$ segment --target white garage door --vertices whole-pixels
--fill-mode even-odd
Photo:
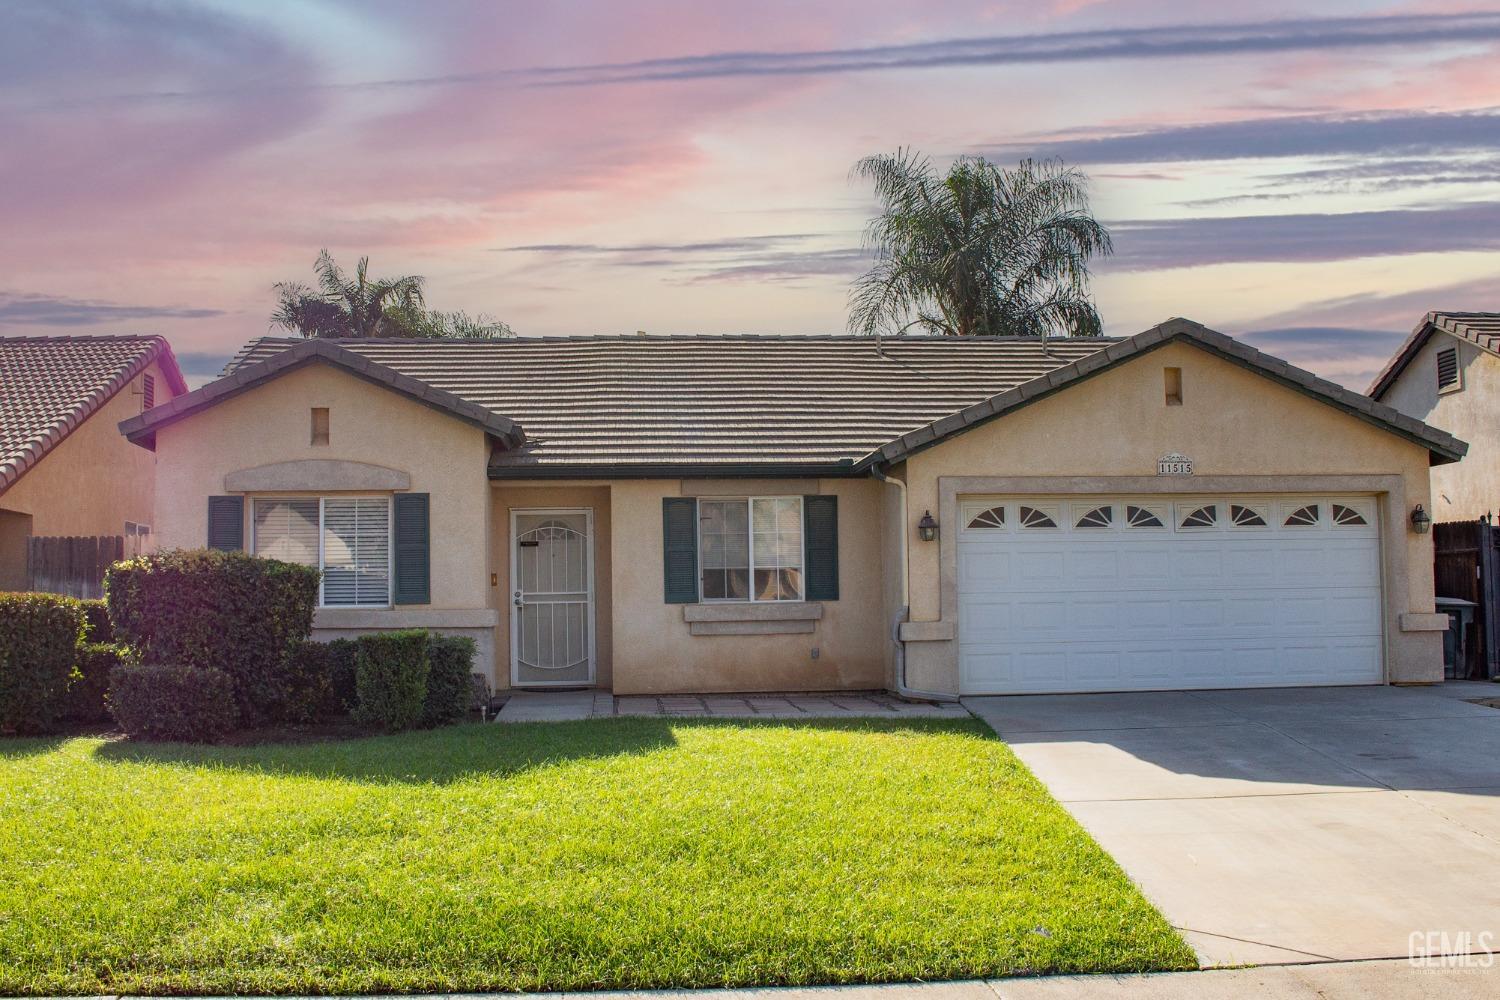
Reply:
[[[1111,497],[1113,498],[967,497],[960,502],[959,567],[959,629],[962,690],[967,694],[1144,690],[1379,683],[1382,679],[1382,613],[1379,546],[1373,497]]]

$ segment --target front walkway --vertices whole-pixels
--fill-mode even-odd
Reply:
[[[1500,711],[1469,702],[1500,694],[1497,685],[1451,683],[1431,688],[1366,687],[968,698],[964,704],[989,723],[1193,945],[1206,965],[1404,958],[1411,947],[1447,953],[1500,948]]]
[[[890,718],[970,718],[969,712],[957,703],[937,704],[904,701],[882,692],[712,695],[632,696],[615,697],[607,692],[587,691],[523,691],[512,694],[496,717],[497,722],[569,721],[614,716],[709,718],[842,718],[865,717]]]

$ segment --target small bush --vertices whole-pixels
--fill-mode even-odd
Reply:
[[[107,604],[103,599],[80,600],[86,624],[86,641],[95,644],[112,644],[114,640],[112,627],[108,615]]]
[[[118,665],[112,672],[109,694],[109,707],[116,721],[129,736],[136,739],[166,741],[215,742],[231,731],[236,724],[235,685],[229,674],[215,668],[177,664],[127,664]]]
[[[37,593],[0,593],[0,730],[34,733],[51,731],[63,709],[66,691],[74,666],[76,648],[84,633],[84,616],[78,600],[57,595]]]
[[[356,721],[394,731],[413,728],[422,721],[429,673],[428,634],[423,628],[371,634],[357,638],[356,675],[357,703],[354,714]]]
[[[113,565],[106,577],[108,615],[118,642],[133,648],[141,662],[179,664],[186,667],[221,669],[232,678],[241,719],[249,726],[296,716],[301,709],[292,681],[292,656],[309,634],[318,593],[319,572],[314,568],[232,552],[205,550],[167,550]]]
[[[427,651],[430,664],[422,720],[422,725],[429,727],[451,724],[465,717],[473,701],[471,675],[476,648],[473,638],[440,635],[433,632],[429,637]]]
[[[112,671],[122,661],[121,648],[108,643],[86,642],[77,648],[76,671],[67,689],[63,715],[68,721],[87,724],[106,722],[111,718],[106,702]]]
[[[308,640],[300,644],[292,660],[292,685],[296,701],[302,706],[300,722],[317,718],[334,718],[351,714],[357,703],[355,665],[358,643],[350,639],[338,639],[327,642]]]

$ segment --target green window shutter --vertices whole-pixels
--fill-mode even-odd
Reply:
[[[208,496],[208,509],[207,546],[212,549],[229,550],[242,550],[244,546],[244,496]]]
[[[400,493],[393,496],[394,554],[394,575],[393,600],[395,604],[430,604],[430,495],[426,493]]]
[[[805,596],[807,600],[837,600],[839,595],[838,528],[837,497],[832,495],[809,495],[804,497],[804,541],[806,556],[806,577]]]
[[[698,603],[698,588],[697,530],[698,526],[697,502],[695,498],[668,497],[663,499],[664,601],[669,604]]]

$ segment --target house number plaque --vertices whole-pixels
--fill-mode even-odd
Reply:
[[[1193,476],[1193,459],[1179,453],[1174,452],[1161,457],[1158,461],[1157,470],[1157,476]]]

